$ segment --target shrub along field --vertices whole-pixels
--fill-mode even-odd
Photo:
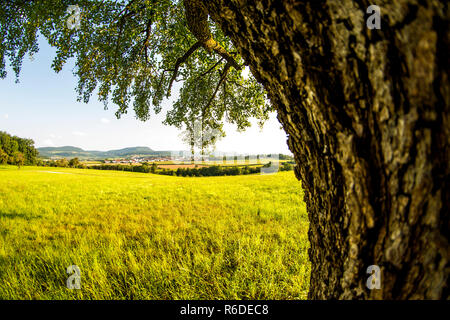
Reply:
[[[282,172],[272,175],[258,175],[188,178],[141,173],[58,168],[0,166],[0,299],[305,299],[308,290],[310,267],[307,255],[308,244],[307,235],[308,221],[299,183],[292,172]],[[66,268],[71,265],[77,265],[81,271],[81,290],[66,288]]]

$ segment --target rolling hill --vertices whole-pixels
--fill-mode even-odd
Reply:
[[[37,148],[40,158],[72,158],[77,157],[81,159],[94,159],[117,158],[136,156],[168,156],[172,153],[169,151],[156,151],[149,148],[140,146],[136,147],[132,147],[115,150],[105,151],[86,151],[80,148],[71,146],[64,146],[62,147],[47,147]]]

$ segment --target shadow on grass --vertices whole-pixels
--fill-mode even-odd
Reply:
[[[32,215],[24,213],[11,212],[11,213],[0,212],[0,220],[1,218],[12,219],[18,219],[31,220],[41,218],[41,216],[39,215]]]

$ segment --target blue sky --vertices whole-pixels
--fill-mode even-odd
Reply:
[[[69,61],[60,73],[56,73],[50,68],[55,52],[41,36],[40,51],[31,60],[26,56],[19,79],[20,83],[15,83],[14,73],[9,68],[7,78],[0,81],[0,130],[22,137],[34,139],[36,147],[51,146],[64,146],[68,145],[80,147],[86,150],[108,150],[136,146],[146,146],[156,150],[179,150],[186,149],[179,137],[180,131],[173,127],[162,125],[165,115],[175,98],[178,90],[173,90],[173,97],[163,103],[163,111],[157,115],[152,114],[151,120],[144,122],[136,119],[132,109],[118,120],[114,114],[116,109],[113,104],[109,104],[109,110],[104,110],[103,105],[94,94],[88,104],[77,102],[75,88],[78,80],[72,75],[73,61]],[[253,120],[253,126],[242,133],[237,132],[236,127],[230,124],[225,124],[226,137],[217,143],[217,150],[228,152],[251,153],[289,153],[285,135],[274,113],[261,131]]]

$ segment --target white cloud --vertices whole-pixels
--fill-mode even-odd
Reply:
[[[43,143],[45,144],[43,145],[49,147],[53,147],[55,146],[54,142],[50,139],[45,139]]]
[[[4,118],[7,119],[9,118],[9,115],[8,114],[4,114]]]
[[[109,123],[111,121],[109,119],[105,118],[101,118],[100,121],[105,124]]]
[[[72,134],[78,136],[86,136],[87,134],[83,132],[77,131],[73,131]]]

